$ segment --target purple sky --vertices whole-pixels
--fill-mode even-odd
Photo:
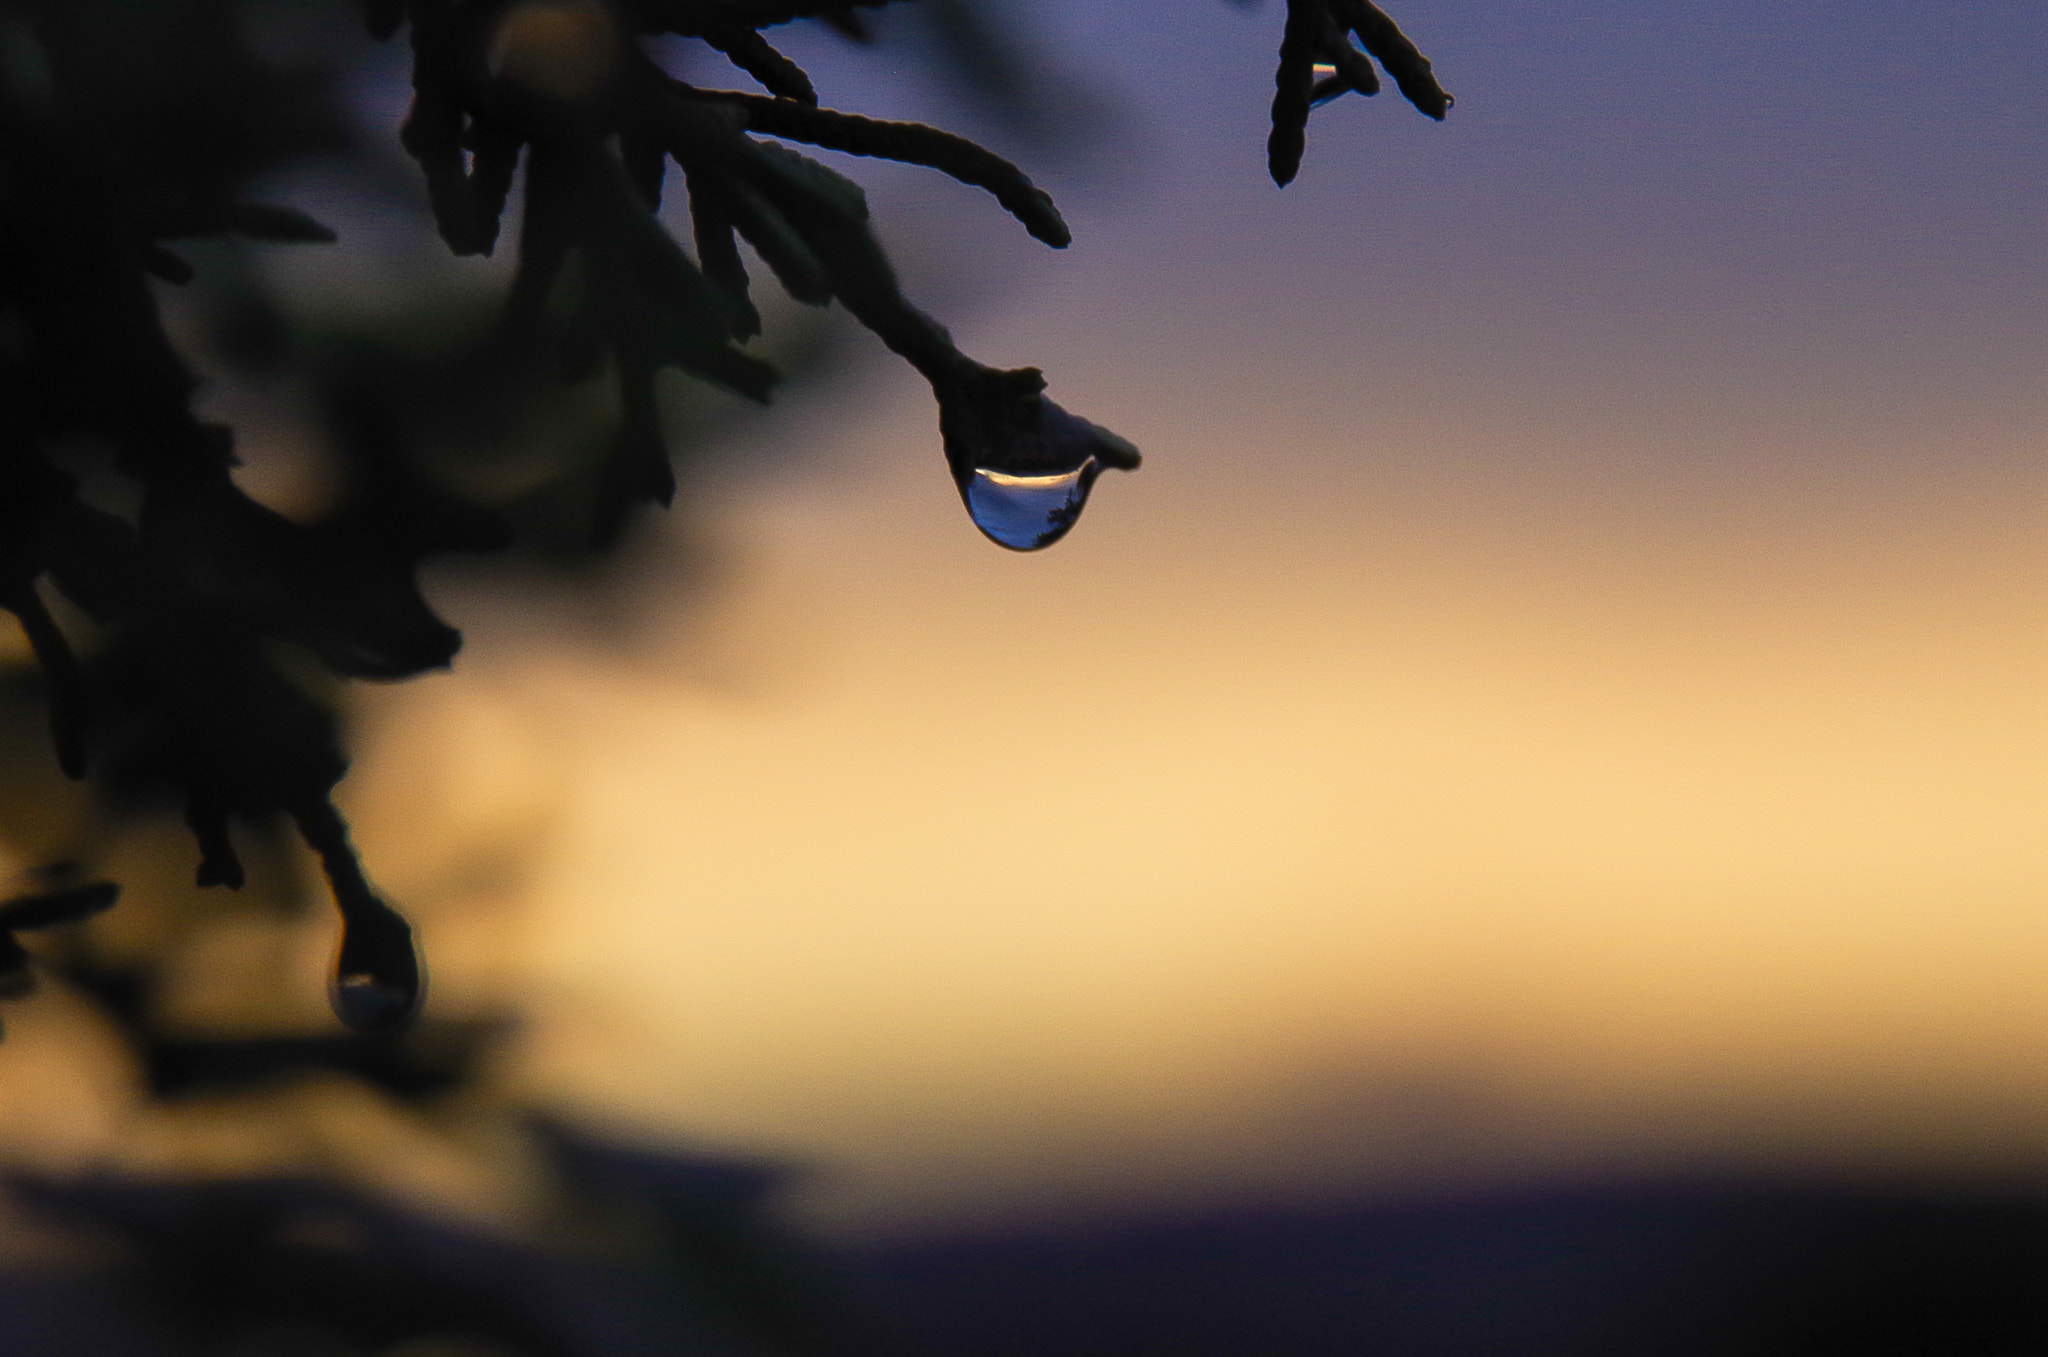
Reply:
[[[1181,416],[1275,428],[1282,441],[1320,444],[1334,422],[1439,425],[1449,441],[1491,443],[1474,473],[1585,477],[1719,499],[1755,485],[1770,494],[1890,495],[1936,470],[1944,480],[2028,474],[2048,425],[2048,10],[2022,2],[1858,5],[1741,0],[1721,6],[1411,0],[1394,8],[1460,101],[1445,126],[1432,125],[1390,94],[1321,109],[1312,122],[1306,168],[1284,194],[1262,172],[1266,108],[1279,11],[1188,0],[1016,6],[1092,85],[1123,101],[1101,144],[1067,172],[1047,175],[1076,225],[1077,245],[1063,259],[1028,243],[992,207],[930,177],[882,176],[879,218],[898,240],[944,217],[954,232],[936,250],[946,269],[1015,269],[1033,331],[1090,354],[1091,410],[1115,425],[1117,405],[1174,386],[1166,404]],[[818,49],[826,101],[852,108],[959,120],[902,83],[888,56]],[[1580,443],[1583,462],[1542,471],[1496,439],[1459,439],[1459,421],[1522,428],[1551,448]],[[1058,353],[996,352],[1062,374]],[[1162,429],[1125,431],[1156,449]]]

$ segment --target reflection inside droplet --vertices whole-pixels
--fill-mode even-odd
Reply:
[[[387,1030],[403,1022],[413,1007],[414,996],[409,989],[383,981],[369,973],[355,973],[336,977],[330,998],[336,1015],[345,1026],[358,1031]]]
[[[963,489],[972,521],[992,540],[1013,550],[1028,551],[1044,547],[1064,536],[1078,518],[1102,464],[1091,455],[1077,467],[1062,473],[1023,476],[984,468],[976,469]]]

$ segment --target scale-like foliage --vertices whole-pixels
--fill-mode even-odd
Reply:
[[[1268,151],[1270,174],[1283,187],[1296,177],[1305,149],[1306,124],[1312,108],[1351,91],[1368,96],[1379,93],[1380,81],[1367,54],[1388,72],[1405,98],[1427,116],[1441,122],[1454,102],[1436,81],[1430,63],[1390,17],[1367,0],[1289,0],[1276,77]],[[1317,66],[1329,66],[1330,74],[1317,79]],[[1354,36],[1363,52],[1351,44]]]
[[[492,338],[407,409],[381,388],[367,356],[305,355],[347,470],[341,499],[323,519],[297,523],[249,497],[234,482],[233,434],[193,413],[194,376],[161,325],[151,279],[180,285],[195,274],[171,243],[216,234],[295,244],[333,241],[330,229],[293,208],[247,202],[242,189],[263,173],[349,144],[332,82],[317,71],[281,72],[253,53],[240,0],[0,0],[0,410],[0,605],[18,617],[43,681],[57,763],[121,803],[167,799],[180,807],[199,845],[198,882],[239,887],[244,875],[231,827],[237,820],[289,822],[319,857],[344,923],[333,996],[342,1019],[366,1030],[402,1027],[418,1009],[421,976],[408,924],[370,888],[330,797],[346,766],[330,691],[336,678],[400,679],[450,663],[461,639],[420,596],[416,570],[431,554],[500,549],[513,535],[503,516],[425,475],[413,450],[430,418],[511,419],[549,366],[566,382],[608,373],[620,416],[598,456],[564,448],[549,494],[585,510],[587,536],[608,542],[642,502],[668,503],[675,485],[656,395],[665,368],[765,401],[778,374],[745,346],[762,328],[738,242],[745,241],[797,302],[841,306],[930,382],[945,456],[969,508],[1021,481],[1075,487],[1009,546],[1043,546],[1070,525],[1098,471],[1138,465],[1130,444],[1047,401],[1037,369],[996,370],[972,359],[900,290],[855,182],[781,142],[929,166],[989,193],[1043,243],[1063,247],[1070,235],[1051,199],[1017,167],[961,136],[824,108],[810,78],[764,31],[806,19],[864,41],[877,0],[359,0],[370,34],[411,44],[413,101],[399,138],[420,169],[438,232],[456,255],[491,254],[522,162],[525,168],[518,265]],[[1273,114],[1272,170],[1283,184],[1298,168],[1309,108],[1340,91],[1376,91],[1375,59],[1422,112],[1441,119],[1449,103],[1415,46],[1369,0],[1289,0]],[[19,988],[26,957],[12,931],[58,924],[113,902],[110,886],[40,887],[0,910],[0,989]],[[640,41],[656,34],[699,40],[766,92],[702,88],[664,70]],[[671,238],[656,214],[671,161],[687,187],[691,249]]]

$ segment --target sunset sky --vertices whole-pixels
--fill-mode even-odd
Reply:
[[[1359,1190],[1632,1165],[1723,1163],[1914,1170],[2048,1162],[2048,176],[2048,14],[2034,3],[1668,6],[1407,1],[1396,10],[1460,101],[1442,127],[1386,96],[1321,109],[1300,181],[1282,193],[1263,176],[1263,132],[1279,13],[1214,3],[1022,5],[1081,85],[1114,98],[1093,147],[1044,176],[1065,201],[1077,244],[1053,256],[971,191],[918,173],[861,170],[908,278],[985,362],[1045,366],[1057,398],[1143,447],[1143,471],[1106,477],[1074,535],[1038,557],[1000,552],[971,531],[942,472],[929,396],[885,357],[746,433],[779,472],[726,475],[721,588],[667,600],[657,545],[635,647],[564,645],[536,620],[451,594],[474,639],[457,677],[383,700],[385,740],[363,775],[364,841],[377,854],[379,780],[400,749],[438,748],[451,792],[392,819],[531,817],[540,863],[522,925],[477,974],[528,973],[537,1015],[525,1078],[635,1125],[809,1164],[813,1215],[855,1227],[1091,1200]],[[890,57],[807,41],[827,103],[902,116],[946,114]],[[445,986],[460,992],[464,935],[493,927],[450,906]]]
[[[518,1085],[646,1132],[806,1165],[807,1218],[850,1231],[1091,1203],[1438,1188],[1505,1177],[1699,1164],[1913,1172],[2048,1167],[2048,90],[2048,10],[2035,0],[1901,1],[1400,0],[1389,4],[1459,101],[1441,126],[1387,94],[1318,110],[1300,180],[1282,192],[1264,175],[1264,129],[1282,9],[1197,0],[1036,0],[1013,7],[1072,83],[1058,107],[1096,110],[1063,149],[990,133],[1061,198],[1076,244],[1051,253],[976,192],[927,173],[854,163],[909,285],[983,362],[1044,367],[1058,401],[1136,442],[1143,470],[1105,476],[1073,535],[1039,555],[1005,553],[973,532],[945,475],[927,390],[863,336],[854,371],[743,427],[691,510],[720,551],[707,586],[671,536],[644,540],[627,641],[589,639],[545,601],[515,606],[449,576],[436,595],[471,640],[453,675],[369,695],[367,752],[346,790],[372,870],[419,918],[443,1004],[528,1004]],[[790,33],[831,106],[977,127],[905,57]],[[518,881],[463,885],[463,862],[512,848],[528,868]]]

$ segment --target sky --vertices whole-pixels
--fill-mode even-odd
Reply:
[[[1048,252],[975,192],[927,173],[852,162],[909,285],[983,362],[1044,367],[1057,399],[1144,449],[1141,471],[1107,476],[1069,539],[1022,557],[976,535],[944,474],[929,394],[874,344],[848,375],[743,426],[686,514],[717,546],[711,585],[677,533],[640,541],[625,640],[592,638],[542,598],[511,605],[451,573],[433,588],[471,643],[453,675],[367,694],[365,752],[344,793],[372,870],[417,917],[449,1012],[517,1001],[530,1017],[508,1079],[529,1095],[691,1145],[769,1155],[804,1168],[796,1204],[818,1228],[870,1234],[980,1216],[1231,1198],[1452,1190],[1504,1179],[1721,1166],[1903,1174],[2048,1170],[2048,260],[2048,13],[2035,2],[1669,5],[1409,0],[1391,6],[1459,101],[1441,126],[1387,95],[1319,109],[1299,181],[1276,190],[1262,164],[1279,10],[1183,0],[1039,0],[1013,9],[1057,71],[1067,145],[989,132],[1061,198],[1076,243]],[[830,106],[978,126],[906,57],[790,33]],[[515,880],[468,873],[512,846]]]
[[[806,1166],[805,1210],[849,1231],[1108,1203],[1448,1188],[1521,1176],[1724,1164],[1906,1173],[2042,1167],[2048,1127],[2048,548],[2048,347],[2047,14],[2030,5],[1407,3],[1395,10],[1459,100],[1441,127],[1387,96],[1319,110],[1301,178],[1283,193],[1262,172],[1277,10],[1186,3],[1020,5],[1075,85],[1109,100],[1073,154],[1045,154],[1077,242],[1045,252],[977,194],[931,175],[858,166],[907,279],[984,362],[1044,366],[1056,398],[1144,448],[1143,470],[1105,478],[1073,536],[1036,557],[999,552],[971,531],[941,470],[928,395],[886,356],[747,432],[774,473],[725,473],[725,586],[673,600],[652,547],[637,650],[581,650],[477,600],[468,673],[389,712],[392,747],[418,750],[422,722],[444,722],[451,770],[529,742],[556,793],[517,812],[548,826],[510,969],[537,977],[526,1077],[549,1094],[702,1144],[749,1146]],[[943,118],[948,98],[890,58],[804,42],[828,105]]]

